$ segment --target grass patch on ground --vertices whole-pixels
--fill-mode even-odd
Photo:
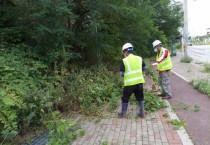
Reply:
[[[167,122],[171,124],[175,127],[173,128],[176,129],[176,130],[180,128],[181,127],[185,127],[185,122],[184,121],[180,121],[176,119],[174,119]]]
[[[180,61],[183,63],[190,63],[193,59],[191,57],[187,56],[183,57],[182,58]]]
[[[210,98],[210,81],[207,79],[201,79],[197,80],[192,80],[190,83],[194,88],[198,90],[202,93],[208,95]]]
[[[207,73],[210,73],[210,63],[205,63],[203,67],[203,71]]]
[[[194,112],[199,112],[200,110],[200,106],[196,104],[194,106]]]
[[[178,103],[173,104],[173,107],[177,109],[181,109],[188,110],[190,109],[190,106],[182,102],[178,102]]]

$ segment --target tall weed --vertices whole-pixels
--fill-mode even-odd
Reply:
[[[198,90],[202,93],[207,94],[209,97],[210,95],[210,81],[207,79],[201,79],[197,80],[194,80],[189,83],[194,87],[194,88]]]
[[[122,84],[122,78],[117,74],[114,73],[116,72],[111,72],[107,70],[107,66],[101,65],[97,66],[94,66],[88,69],[82,69],[78,71],[74,72],[71,72],[71,74],[68,79],[69,79],[69,85],[68,89],[69,95],[69,102],[72,106],[77,105],[79,105],[79,109],[80,108],[85,111],[93,111],[93,107],[94,105],[98,106],[102,106],[107,102],[111,102],[120,98],[121,94]]]
[[[161,98],[157,96],[151,91],[145,90],[145,100],[144,98],[145,102],[145,108],[146,112],[154,112],[159,110],[163,108],[166,108],[167,106],[165,102],[161,99],[159,99]]]
[[[30,56],[25,45],[19,44],[21,45],[9,46],[12,48],[5,50],[3,47],[0,52],[0,73],[1,77],[0,86],[0,111],[1,109],[0,118],[0,133],[1,131],[0,139],[4,140],[4,141],[13,139],[12,136],[14,137],[18,134],[22,134],[27,131],[29,127],[35,127],[42,124],[41,118],[46,114],[52,112],[53,108],[53,103],[61,100],[60,97],[64,93],[63,88],[59,87],[59,83],[61,82],[61,78],[54,75],[54,77],[48,72],[49,68],[45,63],[45,62],[33,59]]]
[[[205,71],[203,72],[210,73],[210,64],[209,63],[205,63],[204,66],[203,70]]]
[[[185,57],[183,57],[180,61],[183,63],[190,63],[193,59],[191,57],[187,56]]]

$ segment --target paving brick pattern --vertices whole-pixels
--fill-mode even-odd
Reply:
[[[172,125],[167,122],[171,119],[168,117],[163,117],[163,114],[167,113],[166,109],[161,110],[155,113],[149,114],[143,119],[137,117],[138,109],[138,105],[130,105],[128,111],[127,118],[122,119],[118,118],[110,118],[102,119],[97,123],[93,121],[89,120],[83,121],[81,122],[81,126],[85,131],[85,135],[77,139],[73,142],[73,145],[182,145],[181,140],[177,132]]]

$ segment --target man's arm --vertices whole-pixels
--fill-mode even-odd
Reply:
[[[120,74],[123,78],[124,77],[125,67],[123,61],[121,61],[120,66]]]
[[[164,50],[160,57],[157,61],[159,63],[163,61],[168,55],[168,50],[166,48],[165,51]]]
[[[161,62],[167,57],[169,53],[167,49],[165,49],[165,52],[164,50],[160,57],[156,62],[152,64],[153,66],[157,65]]]
[[[142,70],[144,71],[148,70],[148,68],[145,63],[146,62],[142,61]]]

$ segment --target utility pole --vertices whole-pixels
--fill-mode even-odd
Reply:
[[[182,48],[183,46],[182,50],[183,55],[184,53],[184,58],[188,56],[187,53],[188,39],[188,0],[184,0],[183,8],[184,10],[184,23],[183,38],[183,45]]]

